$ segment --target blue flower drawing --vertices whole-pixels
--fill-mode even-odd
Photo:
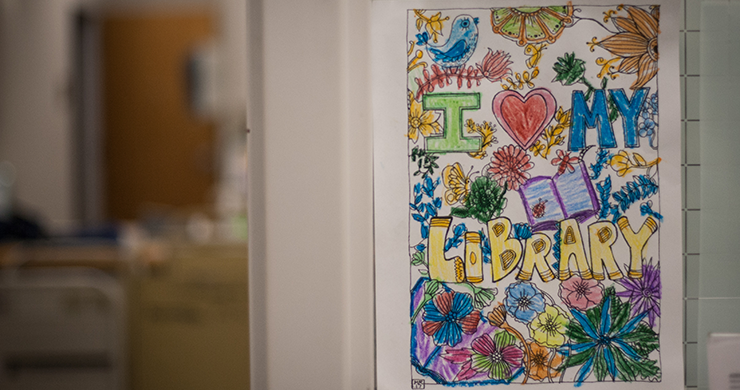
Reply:
[[[541,292],[532,284],[524,282],[517,282],[510,285],[506,288],[506,295],[504,302],[507,312],[517,320],[524,323],[528,323],[535,319],[538,314],[544,311],[545,307],[545,301]]]

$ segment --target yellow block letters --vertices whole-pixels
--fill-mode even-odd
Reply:
[[[450,225],[452,221],[452,217],[436,217],[430,219],[430,228],[428,242],[428,249],[429,277],[438,281],[447,282],[460,283],[465,280],[465,268],[463,260],[457,256],[450,259],[445,259],[445,238]]]
[[[642,278],[642,254],[648,240],[657,229],[658,227],[657,223],[652,216],[648,216],[637,233],[633,231],[626,216],[618,219],[617,223],[630,249],[630,268],[628,274],[629,278]]]
[[[492,259],[491,263],[493,278],[494,282],[500,281],[515,269],[521,259],[522,251],[522,246],[519,240],[513,238],[509,238],[512,226],[510,220],[504,217],[500,217],[488,222],[488,229],[492,254]]]
[[[594,279],[601,280],[605,280],[604,267],[606,267],[608,273],[609,279],[620,279],[624,276],[615,261],[612,249],[612,246],[615,242],[617,238],[617,230],[613,223],[606,221],[599,221],[588,226],[591,261],[591,266]]]

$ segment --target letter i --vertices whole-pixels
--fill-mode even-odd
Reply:
[[[477,232],[467,232],[465,235],[465,268],[466,280],[471,283],[479,283],[483,281],[482,253],[480,245],[481,241],[481,235]]]

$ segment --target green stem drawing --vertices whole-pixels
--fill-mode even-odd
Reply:
[[[439,288],[439,282],[433,279],[425,282],[425,290],[423,299],[415,310],[414,314],[412,316],[410,323],[413,324],[424,306],[430,301],[431,301]]]

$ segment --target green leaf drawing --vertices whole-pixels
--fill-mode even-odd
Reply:
[[[416,266],[422,265],[426,265],[425,258],[425,252],[423,251],[416,251],[412,256],[412,258],[411,265]]]
[[[480,176],[475,179],[471,185],[470,193],[466,199],[463,207],[453,207],[450,215],[462,218],[472,217],[485,224],[494,217],[499,217],[504,208],[506,201],[505,195],[506,189],[501,187],[497,182],[485,176]]]
[[[565,53],[562,57],[558,57],[552,69],[556,72],[556,76],[552,81],[558,81],[565,86],[570,86],[580,81],[584,75],[586,69],[584,61],[575,57],[575,52],[571,53]]]
[[[656,361],[649,358],[650,353],[659,348],[658,335],[647,323],[642,322],[646,317],[647,311],[630,318],[630,301],[624,302],[616,295],[614,287],[605,288],[603,302],[584,313],[575,309],[570,310],[574,320],[569,323],[566,333],[571,340],[570,344],[564,345],[563,352],[569,355],[559,368],[560,372],[570,367],[581,366],[576,376],[577,387],[592,373],[598,382],[618,378],[625,381],[645,380],[656,380],[661,373]]]

